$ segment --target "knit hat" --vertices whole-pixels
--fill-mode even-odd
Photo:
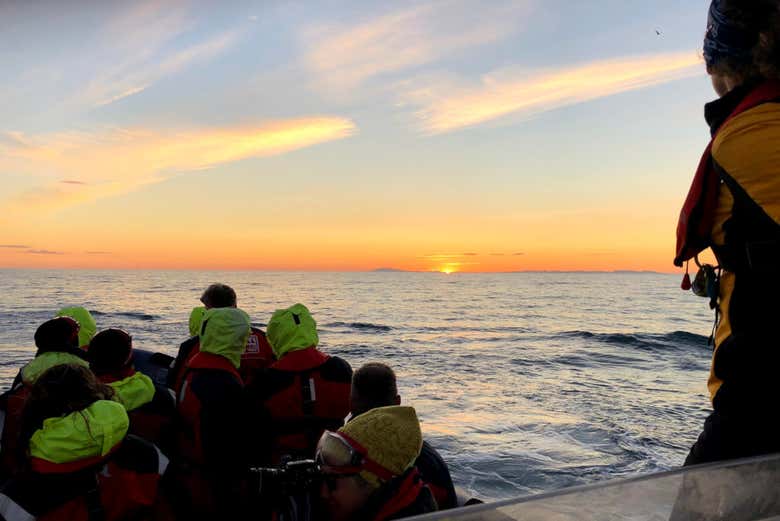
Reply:
[[[422,445],[422,437],[420,425],[414,408],[406,406],[390,406],[373,409],[356,417],[338,431],[341,432],[364,447],[368,452],[367,456],[396,475],[400,475],[413,466],[420,453]],[[381,480],[374,474],[364,470],[359,475],[377,489],[381,484]]]
[[[47,321],[40,325],[37,329],[34,336],[35,344],[39,352],[65,352],[79,347],[78,335],[79,331],[79,323],[70,317],[59,317]]]
[[[58,317],[71,317],[80,325],[79,336],[79,347],[87,346],[97,330],[97,326],[95,320],[91,314],[86,308],[79,306],[74,306],[72,307],[65,307],[59,310],[56,315]]]
[[[303,304],[298,303],[286,309],[278,310],[274,312],[268,324],[266,336],[277,359],[281,359],[287,353],[317,346],[319,340],[316,327],[316,323],[309,311]]]
[[[87,352],[87,358],[93,370],[97,374],[101,374],[119,371],[126,367],[131,360],[133,347],[132,346],[132,338],[128,333],[120,329],[111,328],[102,331],[95,335],[90,342]]]
[[[198,306],[193,308],[190,314],[189,321],[189,328],[190,336],[199,336],[200,330],[204,315],[206,311],[206,308],[202,306]]]

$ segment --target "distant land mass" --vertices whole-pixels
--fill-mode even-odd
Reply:
[[[381,272],[392,273],[398,273],[407,272],[407,270],[392,268],[384,267],[383,268],[379,268],[372,270],[372,272],[383,273]]]

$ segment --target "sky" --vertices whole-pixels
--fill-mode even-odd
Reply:
[[[702,106],[714,97],[700,54],[708,1],[566,0],[278,1],[31,2],[0,0],[0,268],[47,268],[305,270],[357,271],[384,268],[427,271],[626,270],[673,271],[676,219],[708,136]]]

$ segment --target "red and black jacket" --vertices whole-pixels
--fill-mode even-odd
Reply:
[[[402,475],[385,484],[372,494],[367,504],[353,519],[371,521],[387,521],[420,515],[436,511],[437,507],[436,501],[428,487],[423,481],[418,470],[414,467]]]
[[[165,454],[170,454],[175,442],[174,437],[176,410],[176,405],[174,397],[165,387],[155,384],[155,390],[152,400],[134,409],[127,411],[130,422],[129,433],[148,441],[160,448]],[[136,371],[132,367],[127,371],[120,374],[113,374],[99,375],[98,378],[102,383],[109,384],[133,375]]]
[[[252,327],[245,351],[242,355],[239,371],[244,382],[249,383],[255,371],[268,367],[276,361],[271,347],[266,338],[265,334],[262,330]],[[194,336],[182,343],[175,359],[168,373],[168,386],[174,391],[177,396],[180,391],[183,380],[186,364],[200,351],[199,336]]]
[[[21,425],[21,413],[30,391],[30,387],[20,382],[0,396],[0,413],[2,413],[2,421],[0,421],[0,482],[6,478],[17,473],[23,467],[24,459],[19,446],[19,440]]]
[[[7,482],[0,491],[0,519],[7,521],[29,521],[35,519],[50,521],[106,521],[136,519],[151,519],[158,500],[158,484],[168,465],[168,459],[153,445],[130,434],[108,457],[58,464],[37,460],[30,471],[23,473]]]
[[[270,430],[270,463],[278,463],[284,455],[312,458],[318,441],[324,430],[335,430],[343,425],[343,420],[349,412],[349,398],[351,390],[352,369],[344,359],[327,355],[312,347],[286,354],[269,368],[255,372],[252,383],[247,387],[247,395],[256,418],[266,418],[269,423],[265,430]]]

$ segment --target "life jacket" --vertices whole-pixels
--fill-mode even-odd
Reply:
[[[173,396],[165,389],[155,385],[147,375],[137,371],[130,366],[127,370],[116,374],[100,375],[99,379],[113,388],[115,392],[115,400],[124,405],[130,419],[130,425],[129,432],[148,441],[165,450],[169,450],[172,441],[170,437],[172,432],[175,413],[175,404]]]
[[[413,467],[403,475],[384,485],[372,494],[363,510],[356,518],[375,521],[387,521],[419,515],[436,511],[437,505],[428,487],[423,481],[418,470]]]
[[[263,331],[253,327],[244,352],[241,357],[241,364],[239,370],[244,383],[248,383],[252,378],[255,371],[268,367],[275,362],[275,357]],[[177,396],[183,383],[184,369],[188,363],[200,350],[199,337],[195,336],[182,343],[177,356],[169,372],[169,386]]]
[[[81,411],[62,417],[45,420],[42,429],[36,431],[30,442],[31,470],[13,478],[0,490],[0,515],[7,521],[38,519],[47,520],[108,521],[151,517],[151,512],[158,498],[158,486],[160,478],[167,468],[168,460],[155,446],[134,436],[126,436],[128,418],[120,404],[108,401],[98,401]]]
[[[438,506],[439,510],[454,508],[458,506],[456,492],[447,465],[437,451],[429,444],[424,440],[420,454],[415,462],[415,466],[419,471],[422,479],[429,488],[435,499]]]
[[[176,448],[178,456],[172,475],[170,497],[178,518],[197,519],[211,519],[222,514],[230,519],[236,509],[241,509],[243,471],[245,456],[242,449],[247,434],[241,426],[247,411],[242,409],[243,401],[241,376],[232,362],[222,356],[200,351],[190,361],[185,369],[183,381],[178,398],[178,423]]]
[[[343,425],[343,419],[349,412],[352,370],[348,363],[339,357],[330,357],[315,347],[289,352],[269,368],[255,373],[253,384],[248,387],[248,396],[270,417],[271,441],[271,463],[278,463],[284,455],[312,458],[323,430],[335,430]]]
[[[705,112],[712,129],[713,139],[704,154],[678,226],[678,255],[674,262],[679,265],[707,247],[711,247],[722,270],[717,293],[718,324],[715,334],[715,347],[708,386],[714,409],[734,412],[761,411],[776,392],[776,368],[780,362],[774,323],[779,310],[780,279],[776,272],[780,262],[780,150],[777,145],[780,140],[780,82],[768,81],[759,85],[739,87],[722,98],[708,105]]]
[[[190,359],[185,369],[183,381],[177,400],[177,408],[181,426],[178,440],[179,453],[184,460],[191,464],[198,465],[204,465],[203,445],[201,424],[202,406],[201,399],[193,388],[193,381],[208,372],[216,371],[229,374],[239,386],[243,387],[241,375],[231,362],[225,358],[211,353],[199,352]]]
[[[712,149],[719,132],[737,116],[764,103],[780,101],[780,82],[767,81],[752,90],[723,121],[713,127],[712,138],[703,154],[679,217],[677,228],[677,243],[674,264],[678,267],[712,245],[712,232],[718,200],[718,196],[722,177],[717,170],[712,155]]]
[[[14,475],[20,468],[23,462],[22,453],[18,444],[18,440],[20,433],[22,411],[33,383],[43,373],[50,368],[62,364],[75,364],[88,367],[88,363],[77,354],[65,352],[44,352],[35,357],[20,370],[13,386],[0,396],[0,409],[3,413],[3,419],[0,438],[0,476]]]

